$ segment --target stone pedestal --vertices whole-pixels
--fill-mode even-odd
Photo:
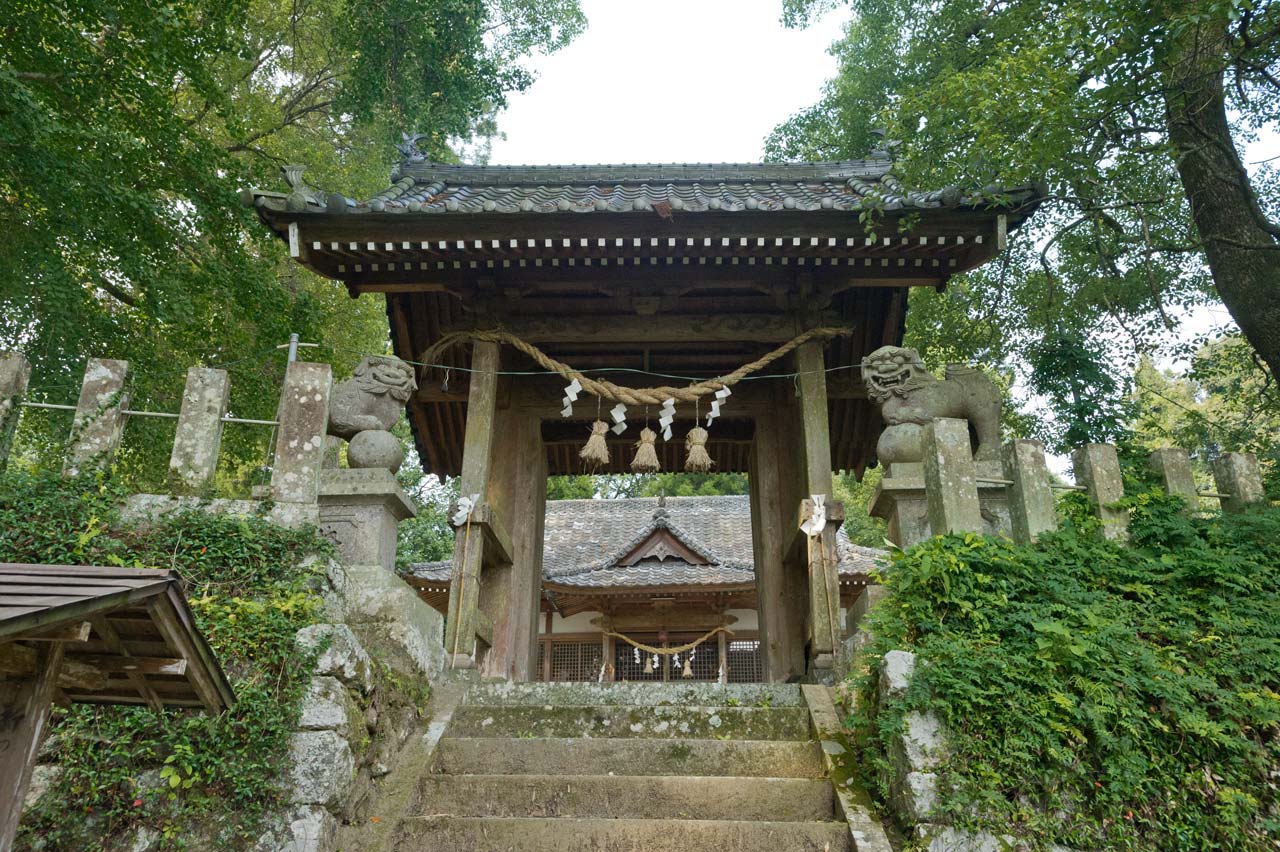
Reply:
[[[321,530],[336,541],[342,561],[349,565],[380,565],[389,572],[394,571],[398,522],[416,516],[416,510],[390,471],[378,469],[326,469],[321,472],[318,501]]]
[[[900,547],[905,549],[930,537],[932,533],[928,516],[924,467],[922,463],[892,463],[873,495],[869,511],[872,516],[885,519],[888,523],[888,538]],[[978,493],[984,534],[1009,536],[1011,528],[1006,486],[981,480],[1004,480],[1004,473],[1000,461],[976,461]]]

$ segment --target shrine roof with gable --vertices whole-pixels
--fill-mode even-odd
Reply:
[[[749,497],[743,496],[666,497],[664,506],[655,498],[550,501],[547,505],[544,537],[543,584],[561,591],[606,592],[610,590],[693,586],[754,588],[755,581]],[[885,564],[885,552],[852,544],[842,530],[838,538],[841,579],[865,581],[871,571]],[[624,559],[658,531],[666,531],[707,561],[698,565],[674,556],[644,558],[627,565]],[[405,574],[416,583],[448,583],[452,572],[452,561],[411,564]]]

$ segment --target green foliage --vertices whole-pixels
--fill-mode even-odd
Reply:
[[[196,623],[217,656],[236,693],[234,708],[214,718],[191,711],[81,705],[56,710],[51,728],[54,756],[65,769],[61,782],[23,822],[19,848],[58,850],[102,849],[133,827],[145,824],[161,832],[165,848],[182,848],[197,825],[214,827],[217,835],[208,839],[221,848],[240,848],[260,833],[262,817],[283,805],[279,778],[313,663],[293,646],[297,630],[317,620],[319,599],[314,589],[318,579],[307,558],[328,553],[330,547],[315,531],[279,528],[262,519],[211,515],[195,510],[177,513],[147,527],[120,523],[115,508],[122,494],[108,478],[66,480],[57,475],[15,472],[0,478],[0,561],[126,565],[177,570],[185,580]]]
[[[1247,280],[1206,253],[1187,198],[1196,197],[1202,209],[1234,209],[1261,234],[1238,245],[1253,251],[1252,263],[1271,268],[1277,212],[1275,164],[1242,164],[1235,152],[1277,116],[1277,4],[1247,0],[1201,0],[1164,5],[1132,0],[1072,0],[1051,4],[947,0],[924,4],[908,0],[787,0],[783,22],[796,27],[837,4],[854,12],[843,38],[831,47],[840,67],[817,103],[777,127],[765,146],[771,159],[809,160],[863,157],[877,143],[872,129],[882,127],[898,142],[896,170],[910,187],[933,188],[954,185],[974,190],[1043,183],[1048,198],[1030,222],[1011,237],[1009,250],[999,261],[948,281],[947,292],[912,294],[907,337],[960,350],[961,357],[999,364],[1019,360],[1032,345],[1042,349],[1036,377],[1047,386],[1077,385],[1081,392],[1058,417],[1084,417],[1063,426],[1089,435],[1118,421],[1105,407],[1112,388],[1095,384],[1100,370],[1122,385],[1137,355],[1175,343],[1185,309],[1213,304]],[[1212,174],[1212,187],[1185,186],[1172,136],[1169,110],[1176,102],[1188,42],[1209,44],[1204,73],[1220,90],[1231,125],[1221,133],[1195,122],[1201,144],[1221,150],[1234,167]],[[1106,342],[1088,358],[1060,357],[1062,339]],[[1226,300],[1237,323],[1249,319],[1248,313],[1235,298]],[[1250,337],[1265,360],[1277,357],[1275,348]],[[1091,403],[1107,414],[1105,425],[1089,414]],[[1212,100],[1201,110],[1206,117],[1220,107]]]
[[[956,824],[1012,835],[1036,850],[1055,842],[1082,849],[1149,850],[1270,850],[1280,828],[1273,774],[1280,761],[1280,586],[1280,510],[1269,508],[1242,515],[1196,519],[1184,516],[1180,500],[1146,491],[1124,501],[1132,516],[1133,545],[1128,548],[1100,541],[1075,502],[1065,507],[1068,525],[1031,547],[970,534],[938,537],[896,555],[884,578],[893,596],[872,614],[871,666],[891,648],[908,648],[922,659],[907,695],[869,714],[874,675],[858,676],[861,709],[850,719],[874,784],[908,709],[929,709],[939,714],[951,731],[952,755],[941,768],[942,809]]]
[[[868,512],[872,495],[883,477],[883,468],[877,467],[866,471],[860,482],[850,471],[834,477],[834,497],[845,505],[845,519],[842,528],[854,544],[876,548],[884,548],[887,535],[887,525],[883,519],[871,516]]]
[[[232,407],[237,416],[270,420],[278,399],[284,359],[274,348],[294,332],[323,347],[310,353],[318,360],[355,364],[352,354],[383,350],[387,334],[383,300],[369,297],[351,303],[344,290],[299,268],[237,196],[247,186],[283,187],[278,170],[285,163],[306,163],[312,185],[366,196],[385,187],[401,130],[432,131],[420,147],[434,159],[452,161],[466,142],[495,132],[492,117],[509,91],[526,87],[532,78],[520,63],[529,52],[557,50],[585,25],[576,0],[305,0],[195,0],[183,3],[95,0],[72,4],[0,0],[0,226],[0,349],[22,348],[33,356],[32,398],[55,403],[73,403],[87,357],[127,358],[133,366],[133,407],[176,412],[188,366],[227,366],[232,376]],[[137,420],[126,432],[121,474],[152,490],[163,480],[172,421]],[[264,460],[263,431],[231,426],[222,445],[232,480]],[[29,420],[53,441],[65,434],[69,419],[62,415]]]
[[[1239,336],[1223,337],[1206,344],[1196,354],[1185,377],[1158,369],[1148,361],[1140,362],[1134,377],[1134,432],[1136,441],[1149,448],[1175,446],[1190,450],[1200,481],[1206,485],[1211,483],[1208,461],[1223,451],[1251,452],[1258,455],[1269,495],[1280,498],[1280,399],[1267,371],[1259,366],[1256,354]]]

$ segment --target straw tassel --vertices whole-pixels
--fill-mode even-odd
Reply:
[[[653,473],[659,471],[660,467],[654,444],[658,435],[646,426],[640,434],[640,439],[636,445],[637,451],[631,467],[634,473]]]
[[[685,470],[692,472],[705,472],[709,471],[713,463],[705,447],[708,437],[708,433],[706,429],[700,426],[696,426],[689,431],[686,437],[686,453]]]
[[[691,665],[691,658],[686,658],[681,676],[686,679],[690,679],[694,677]]]
[[[591,426],[592,433],[584,447],[580,450],[579,457],[586,464],[594,468],[608,465],[610,459],[605,434],[609,428],[607,423],[597,419]]]

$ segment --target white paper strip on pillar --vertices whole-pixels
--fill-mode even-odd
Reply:
[[[712,423],[720,414],[721,404],[731,395],[731,391],[727,386],[719,389],[714,393],[714,397],[711,403],[711,409],[706,420],[706,426],[710,427]]]
[[[615,435],[620,435],[627,427],[625,414],[626,410],[625,404],[619,403],[610,411],[610,415],[615,425],[610,428]]]
[[[819,535],[826,526],[825,495],[815,493],[811,498],[813,506],[812,514],[801,524],[801,529],[807,536],[812,537]]]
[[[457,510],[451,518],[452,523],[455,527],[460,526],[466,523],[475,507],[478,505],[481,496],[477,493],[469,496],[461,496],[458,501],[457,506]]]
[[[659,424],[662,430],[662,435],[665,442],[671,440],[672,434],[671,425],[674,419],[675,409],[675,402],[674,398],[669,398],[663,401],[662,407],[659,412]]]

